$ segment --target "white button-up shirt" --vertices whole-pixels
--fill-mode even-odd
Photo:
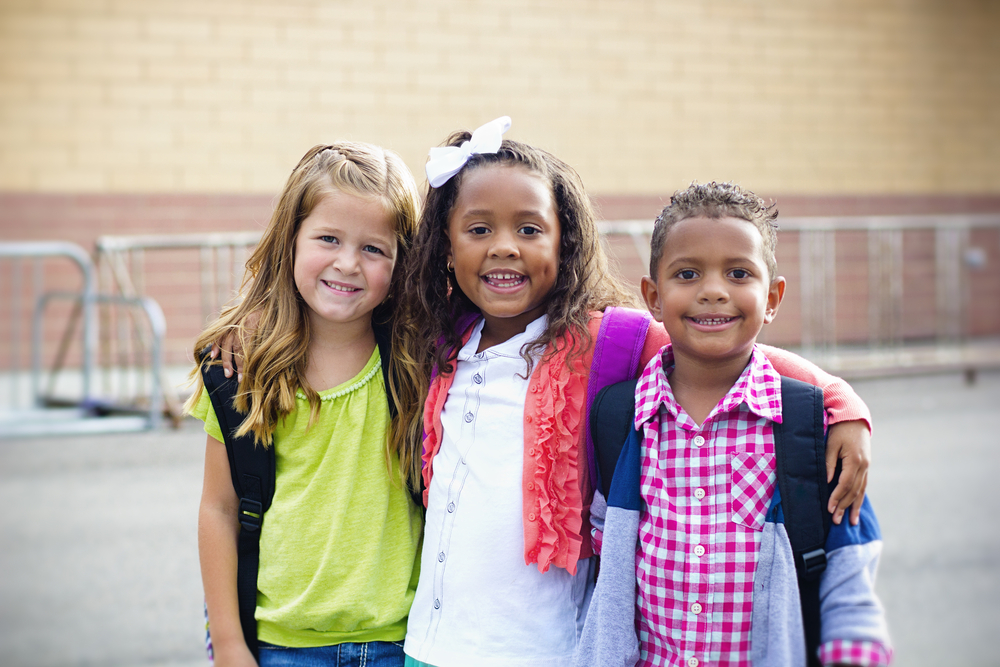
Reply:
[[[582,612],[590,569],[588,562],[581,562],[576,576],[554,566],[544,574],[524,562],[522,499],[524,436],[523,422],[528,383],[521,348],[544,332],[545,316],[531,323],[524,333],[477,354],[483,321],[478,322],[470,339],[458,354],[455,376],[441,415],[443,434],[442,445],[434,460],[434,474],[429,491],[420,580],[409,618],[405,649],[408,655],[437,667],[493,666],[558,667],[570,664],[582,624]]]

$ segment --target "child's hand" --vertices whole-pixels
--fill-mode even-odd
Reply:
[[[243,365],[244,360],[242,353],[241,338],[236,329],[231,329],[219,340],[213,343],[210,353],[210,358],[215,359],[221,353],[221,358],[224,374],[227,378],[232,376],[234,368],[238,374],[237,378],[240,383],[242,379]],[[260,316],[259,311],[249,313],[244,317],[240,325],[244,335],[250,336],[256,331]]]
[[[226,334],[218,341],[211,346],[210,357],[213,359],[217,358],[221,352],[221,358],[224,374],[227,378],[231,377],[235,366],[238,376],[238,381],[242,381],[242,369],[243,359],[239,339],[235,332],[231,331]]]
[[[233,645],[220,651],[218,646],[214,646],[214,663],[215,667],[258,667],[258,663],[244,641],[232,642]]]
[[[853,526],[858,524],[867,484],[867,472],[871,459],[871,438],[868,423],[862,419],[835,423],[829,427],[827,440],[826,459],[828,482],[832,480],[838,459],[842,460],[842,469],[838,484],[831,494],[828,509],[833,515],[833,522],[839,525],[847,508],[851,508],[850,521]]]

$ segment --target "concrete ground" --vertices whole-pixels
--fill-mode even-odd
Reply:
[[[196,521],[204,441],[199,424],[188,422],[180,431],[51,439],[0,440],[0,664],[10,667],[75,665],[189,667],[204,665],[200,579],[197,560]],[[875,461],[869,491],[879,513],[886,542],[878,586],[887,610],[900,667],[947,664],[973,666],[1000,665],[1000,653],[994,645],[1000,625],[1000,498],[997,481],[1000,468],[1000,373],[985,373],[970,387],[958,374],[856,382],[855,387],[871,407],[876,420]]]

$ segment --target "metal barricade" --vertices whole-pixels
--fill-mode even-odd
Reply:
[[[101,236],[95,242],[95,257],[101,290],[125,298],[138,298],[153,295],[167,299],[164,289],[185,293],[185,309],[167,308],[177,340],[168,340],[168,356],[176,365],[170,369],[176,376],[187,373],[191,367],[189,345],[199,330],[218,315],[221,309],[237,295],[247,258],[260,239],[260,232],[227,232],[178,234]],[[178,389],[179,377],[170,378],[167,372],[162,377],[162,389],[167,413],[177,425],[182,415],[181,397]],[[177,276],[175,280],[165,280],[157,271],[188,255],[197,255],[197,267],[189,275]],[[142,346],[148,343],[134,331],[118,330],[118,342],[131,338],[134,344]],[[187,355],[182,362],[178,359],[183,350]],[[200,314],[200,320],[191,312],[195,308]],[[102,340],[102,345],[111,342],[109,337]]]
[[[972,375],[978,369],[1000,367],[1000,330],[974,337],[968,330],[970,289],[970,272],[982,270],[993,250],[970,244],[971,234],[987,230],[1000,238],[1000,215],[931,215],[917,216],[819,217],[779,219],[780,234],[793,233],[798,237],[798,273],[795,291],[799,293],[800,324],[798,350],[827,369],[849,377],[948,370],[963,370]],[[838,268],[838,237],[847,231],[866,235],[866,256],[867,286],[857,294],[846,286],[844,268]],[[904,257],[904,238],[915,233],[933,234],[932,287],[907,285]],[[647,267],[652,221],[613,221],[600,224],[606,237],[630,237],[639,260]],[[846,299],[866,299],[866,340],[845,339],[836,326],[843,320],[836,307]],[[933,332],[914,336],[904,331],[904,303],[915,300],[933,309]],[[989,274],[1000,293],[1000,280],[993,269]]]
[[[128,298],[98,293],[94,266],[86,252],[76,244],[61,242],[0,242],[0,263],[9,264],[9,279],[0,290],[0,302],[9,300],[9,307],[4,308],[7,325],[0,343],[6,349],[8,362],[0,371],[7,376],[3,391],[7,395],[0,405],[0,437],[137,430],[158,427],[162,415],[161,366],[165,321],[158,305],[149,298]],[[142,322],[148,333],[149,346],[129,358],[134,379],[131,395],[123,400],[121,392],[111,394],[97,390],[95,384],[101,337],[97,315],[99,307],[113,308],[119,316]],[[45,325],[51,304],[67,300],[72,306],[47,375],[43,367],[47,334],[59,330]],[[46,263],[68,260],[76,267],[80,281],[80,291],[45,290]],[[60,283],[67,281],[67,271],[57,271]],[[30,274],[29,283],[25,285],[25,272]]]

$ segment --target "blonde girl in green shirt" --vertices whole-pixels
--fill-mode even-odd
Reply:
[[[275,495],[261,527],[256,617],[259,664],[244,639],[237,604],[237,498],[218,420],[196,369],[199,386],[187,408],[205,423],[207,438],[204,484],[199,516],[199,552],[216,667],[294,665],[402,665],[406,620],[418,578],[422,519],[407,490],[416,478],[418,463],[404,453],[402,429],[394,429],[387,402],[389,390],[398,404],[412,402],[414,382],[401,359],[381,359],[372,325],[390,327],[395,296],[400,293],[398,274],[416,228],[420,206],[415,181],[397,154],[369,144],[342,142],[310,149],[292,172],[261,242],[248,262],[239,304],[227,309],[197,340],[195,352],[227,335],[236,337],[244,354],[244,375],[234,404],[246,417],[236,435],[252,434],[258,446],[275,447]],[[380,364],[388,364],[390,388],[385,386]]]

